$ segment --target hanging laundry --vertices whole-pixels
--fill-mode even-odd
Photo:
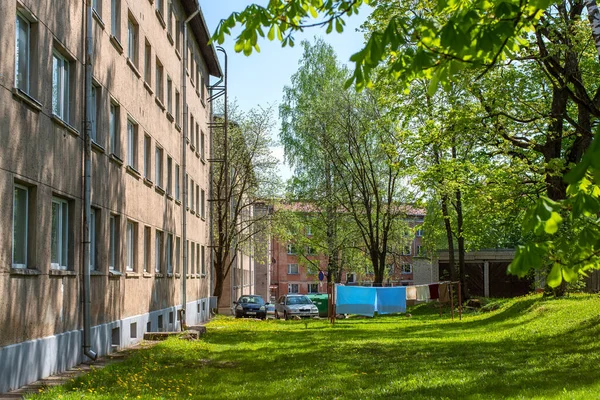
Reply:
[[[433,284],[429,284],[429,287],[430,299],[434,300],[439,298],[439,283],[435,283]]]
[[[377,293],[376,288],[368,287],[346,286],[336,285],[336,313],[341,314],[355,314],[373,317],[376,307]]]
[[[417,298],[417,291],[416,286],[407,286],[406,289],[406,299],[409,300],[416,300]]]
[[[417,293],[417,301],[428,301],[429,299],[429,289],[428,285],[420,285],[416,287]]]
[[[375,288],[377,293],[376,306],[376,311],[380,314],[402,313],[406,312],[406,301],[407,297],[406,292],[406,287],[399,286],[401,287],[395,287]]]
[[[439,286],[439,299],[440,303],[443,303],[450,302],[449,285],[450,284],[446,282],[444,283],[440,283]]]

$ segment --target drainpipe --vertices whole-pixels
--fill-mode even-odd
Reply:
[[[188,116],[186,75],[186,71],[188,60],[188,37],[187,28],[189,22],[198,15],[199,11],[198,5],[195,3],[196,10],[183,22],[183,45],[182,86],[183,116],[182,158],[182,172],[184,181],[183,200],[183,205],[182,210],[183,214],[182,223],[182,239],[184,248],[183,257],[182,296],[182,310],[181,327],[186,327],[187,286],[187,267],[188,257],[187,234],[188,180],[186,180],[187,168],[187,147],[186,138],[188,138]]]
[[[85,75],[85,118],[84,125],[85,129],[84,144],[84,221],[83,244],[83,318],[84,322],[83,333],[83,354],[93,360],[96,360],[98,354],[91,349],[91,299],[90,288],[91,284],[90,279],[90,252],[91,248],[90,237],[91,201],[91,135],[93,112],[91,108],[92,70],[93,47],[92,32],[92,0],[85,0],[86,12]]]

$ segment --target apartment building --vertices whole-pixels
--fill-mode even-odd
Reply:
[[[93,61],[91,97],[91,192],[90,239],[91,349],[101,355],[138,342],[146,331],[179,330],[178,310],[182,308],[182,286],[186,282],[186,322],[192,325],[208,318],[210,305],[209,228],[208,208],[210,136],[208,131],[211,109],[208,100],[208,78],[222,76],[214,48],[208,45],[209,32],[195,0],[93,0]],[[0,201],[0,371],[0,393],[68,368],[86,359],[82,352],[82,317],[85,113],[86,2],[71,0],[44,1],[28,0],[0,1]],[[183,22],[192,15],[186,29]],[[183,275],[185,261],[188,275]]]
[[[327,277],[320,281],[316,268],[308,268],[308,265],[319,265],[322,271],[326,272],[328,260],[327,256],[309,248],[299,249],[297,244],[283,241],[274,236],[271,240],[272,255],[272,266],[270,274],[270,297],[275,298],[288,293],[308,294],[313,293],[327,293]],[[423,249],[423,238],[424,232],[422,228],[425,212],[424,210],[407,207],[407,217],[405,221],[406,228],[401,240],[391,244],[388,259],[384,285],[409,285],[427,283],[437,281],[438,277],[432,275],[432,263],[425,255]],[[348,285],[370,285],[374,279],[373,270],[368,268],[358,268],[353,265],[344,265],[340,283]],[[310,207],[294,205],[283,205],[284,208],[310,214]],[[304,232],[309,238],[313,235],[308,226]]]

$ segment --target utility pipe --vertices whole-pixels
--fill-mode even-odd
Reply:
[[[86,11],[85,72],[85,116],[84,125],[85,129],[84,142],[84,221],[83,244],[83,316],[84,323],[83,332],[83,354],[93,360],[97,359],[97,353],[91,349],[91,299],[90,288],[91,284],[90,279],[90,252],[91,248],[90,237],[91,203],[91,136],[93,113],[96,110],[91,110],[92,90],[93,42],[92,33],[92,0],[84,0]]]
[[[184,248],[183,255],[182,293],[182,308],[181,327],[186,327],[187,290],[187,269],[188,257],[187,234],[187,217],[188,195],[187,162],[187,145],[186,140],[188,137],[188,117],[187,94],[187,84],[186,86],[187,77],[186,72],[188,60],[188,23],[200,13],[197,3],[193,2],[196,9],[183,23],[183,44],[182,85],[183,117],[183,125],[182,129],[183,133],[182,144],[182,172],[184,182],[182,216],[182,239]]]

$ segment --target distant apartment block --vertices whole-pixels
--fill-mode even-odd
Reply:
[[[186,322],[191,325],[208,319],[210,306],[209,223],[208,200],[211,108],[208,99],[209,76],[220,77],[221,71],[214,48],[208,45],[209,31],[200,12],[187,24],[188,42],[184,42],[184,21],[199,8],[197,0],[93,0],[93,86],[90,93],[92,153],[90,243],[92,349],[101,355],[138,342],[146,331],[179,330],[183,278],[187,286]],[[0,259],[0,393],[83,362],[82,346],[83,196],[83,166],[85,130],[85,1],[63,1],[7,0],[0,3]],[[186,238],[182,232],[186,215]],[[185,262],[188,274],[183,276]]]

